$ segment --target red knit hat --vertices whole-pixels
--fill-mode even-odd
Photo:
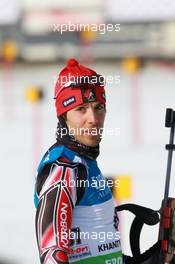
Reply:
[[[79,64],[75,59],[69,59],[66,66],[60,73],[58,77],[55,85],[55,89],[54,98],[56,99],[55,103],[57,115],[58,117],[70,110],[81,104],[89,102],[98,101],[102,103],[105,107],[105,101],[104,78],[91,69]]]

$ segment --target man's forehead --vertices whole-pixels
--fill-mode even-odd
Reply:
[[[85,106],[87,107],[88,106],[95,106],[100,104],[101,106],[102,103],[98,101],[93,101],[95,102],[91,102],[83,103],[76,107]]]

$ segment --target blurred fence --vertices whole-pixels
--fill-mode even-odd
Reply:
[[[0,58],[4,59],[4,47],[7,40],[13,42],[16,48],[16,59],[27,61],[53,61],[64,60],[70,57],[74,57],[80,58],[86,53],[94,59],[117,59],[134,56],[148,59],[150,58],[171,59],[175,59],[175,12],[173,8],[174,4],[171,0],[164,0],[151,2],[135,1],[131,4],[127,0],[123,1],[104,1],[100,0],[84,2],[78,1],[69,1],[69,4],[64,1],[50,1],[39,2],[23,0],[21,6],[16,0],[16,8],[14,8],[15,4],[15,0],[9,0],[7,4],[2,5],[2,14],[6,11],[8,5],[8,12],[4,16],[0,14]],[[13,12],[10,12],[10,6],[14,11],[14,19],[12,16]]]

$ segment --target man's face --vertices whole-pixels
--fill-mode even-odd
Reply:
[[[93,147],[98,145],[100,143],[101,139],[104,122],[105,116],[106,110],[105,112],[105,108],[100,102],[94,101],[96,102],[86,103],[82,104],[67,112],[66,122],[69,129],[69,133],[74,136],[76,140],[85,145]]]

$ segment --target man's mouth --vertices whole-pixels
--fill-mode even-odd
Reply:
[[[83,129],[83,134],[87,135],[91,135],[94,136],[98,135],[98,130],[100,129],[96,128],[87,128]]]

